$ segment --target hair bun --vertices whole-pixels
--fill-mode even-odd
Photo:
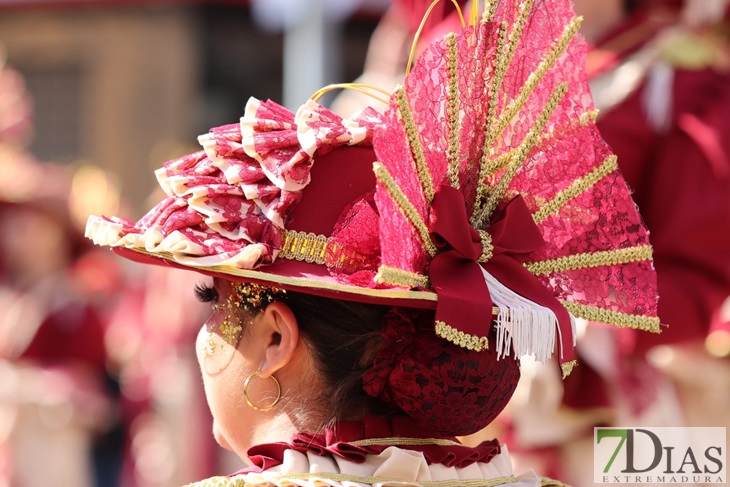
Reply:
[[[520,375],[518,362],[510,357],[498,360],[494,351],[488,350],[478,352],[457,346],[439,337],[428,326],[418,327],[413,323],[433,323],[433,311],[393,308],[385,317],[386,324],[383,335],[385,342],[376,355],[373,366],[363,377],[363,386],[367,394],[403,411],[410,417],[422,425],[443,435],[456,436],[472,434],[484,428],[503,410],[516,388]]]

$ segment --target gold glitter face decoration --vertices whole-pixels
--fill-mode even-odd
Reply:
[[[245,311],[252,311],[258,308],[262,308],[273,302],[283,300],[286,296],[286,290],[278,288],[265,286],[252,283],[232,283],[232,287],[233,291],[230,296],[235,296],[234,305]]]
[[[228,365],[233,357],[244,332],[245,327],[249,325],[253,317],[270,303],[285,298],[287,292],[281,289],[267,287],[255,284],[239,283],[216,279],[214,287],[199,285],[195,290],[199,300],[211,303],[212,313],[205,325],[207,335],[205,339],[204,350],[205,369],[207,373],[212,374],[218,373]]]

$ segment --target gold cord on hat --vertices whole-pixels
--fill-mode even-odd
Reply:
[[[247,403],[251,408],[257,411],[267,411],[271,409],[276,406],[281,398],[281,388],[280,384],[276,378],[272,375],[268,376],[273,380],[276,385],[277,391],[276,397],[270,405],[266,406],[260,406],[253,403],[250,398],[248,394],[248,389],[252,378],[257,376],[260,377],[262,373],[261,370],[257,370],[257,371],[249,375],[246,379],[244,383],[244,388],[243,392]]]
[[[373,84],[363,83],[334,83],[326,86],[320,89],[309,98],[316,103],[328,92],[338,89],[349,89],[360,93],[370,97],[388,106],[391,94],[390,92]],[[381,98],[372,91],[385,95],[386,98]]]
[[[416,47],[422,31],[433,8],[442,0],[434,0],[427,9],[415,34],[410,51],[406,69],[406,77],[409,74],[415,57]],[[456,0],[450,0],[455,7],[462,27],[466,27],[466,23],[464,19],[463,14],[459,5]],[[470,13],[470,22],[473,24],[477,14],[476,14],[478,7],[478,1],[474,1]]]

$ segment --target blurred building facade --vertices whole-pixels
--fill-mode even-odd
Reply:
[[[237,121],[249,96],[282,101],[285,31],[263,30],[256,25],[248,2],[173,2],[87,1],[43,2],[27,1],[0,1],[0,44],[5,50],[7,62],[22,74],[35,103],[34,135],[30,149],[39,159],[70,163],[92,163],[117,176],[129,207],[125,214],[136,219],[156,184],[150,173],[164,161],[195,149],[195,137],[212,127]],[[368,40],[382,9],[382,2],[366,3],[337,29],[340,49],[330,83],[352,80],[362,67]]]

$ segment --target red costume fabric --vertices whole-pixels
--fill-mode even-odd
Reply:
[[[730,78],[730,72],[709,66],[697,70],[672,66],[673,76],[670,98],[670,118],[664,130],[658,131],[649,122],[646,112],[647,81],[616,106],[603,110],[598,119],[598,126],[604,138],[618,156],[618,162],[650,233],[658,279],[660,320],[669,325],[660,336],[638,333],[627,334],[627,351],[643,352],[656,345],[704,339],[710,326],[713,315],[730,294],[730,207]],[[619,62],[652,40],[665,22],[643,12],[625,23],[594,46],[588,58],[589,76],[601,74],[601,63]],[[620,45],[629,36],[639,42]]]

